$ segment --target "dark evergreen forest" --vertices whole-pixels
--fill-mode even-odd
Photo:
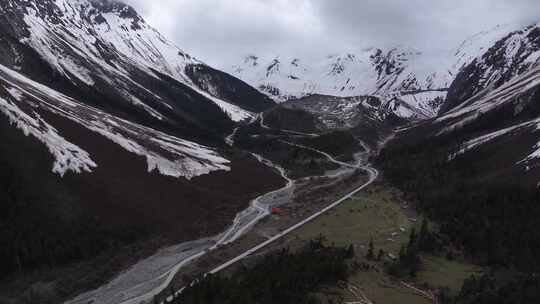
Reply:
[[[295,252],[285,249],[265,256],[252,267],[243,267],[233,272],[230,276],[220,275],[207,276],[196,284],[188,288],[171,303],[193,304],[228,303],[232,304],[249,303],[272,304],[278,303],[283,304],[300,304],[304,303],[314,304],[319,303],[318,299],[309,293],[317,291],[321,287],[327,285],[335,286],[340,280],[346,280],[351,270],[348,260],[354,256],[353,247],[343,248],[324,245],[321,240],[313,240],[302,249]]]
[[[464,283],[462,292],[456,298],[442,296],[443,303],[494,303],[540,303],[540,286],[538,276],[540,268],[540,230],[536,229],[540,224],[540,189],[510,180],[487,176],[476,165],[485,155],[480,152],[461,155],[450,161],[447,155],[451,154],[450,143],[442,144],[424,140],[414,144],[391,144],[383,150],[377,160],[378,165],[383,169],[385,177],[406,193],[407,198],[417,203],[417,208],[432,220],[438,223],[440,236],[436,237],[431,248],[421,248],[419,243],[411,238],[408,246],[402,250],[399,261],[390,269],[393,274],[414,274],[418,267],[418,252],[425,251],[440,250],[442,246],[450,246],[464,252],[468,258],[497,272],[508,273],[503,278],[487,275],[481,278],[472,278]],[[436,242],[442,238],[447,244]]]

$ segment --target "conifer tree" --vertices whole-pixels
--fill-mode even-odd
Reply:
[[[370,260],[374,259],[375,255],[374,257],[374,249],[373,238],[371,238],[369,244],[368,252],[367,253],[366,257],[369,261]]]

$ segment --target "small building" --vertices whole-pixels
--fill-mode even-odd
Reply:
[[[283,214],[283,210],[281,208],[275,207],[271,209],[271,213],[274,215],[279,215]]]

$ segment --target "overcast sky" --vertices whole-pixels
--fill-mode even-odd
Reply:
[[[382,47],[397,45],[407,45],[424,51],[440,48],[454,48],[467,36],[500,24],[520,22],[526,24],[540,21],[540,0],[124,0],[135,7],[150,23],[187,52],[210,64],[220,68],[235,62],[244,55],[251,54],[297,56],[301,57],[352,51],[372,46]]]

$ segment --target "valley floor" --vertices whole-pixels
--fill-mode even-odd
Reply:
[[[381,260],[369,262],[368,267],[358,271],[346,282],[319,291],[317,295],[323,302],[330,301],[357,303],[394,303],[398,300],[404,303],[436,303],[436,291],[440,286],[457,292],[463,281],[472,274],[480,273],[481,269],[464,262],[452,261],[432,256],[423,257],[423,268],[416,279],[408,281],[401,281],[386,274],[384,265],[398,257],[401,246],[407,243],[410,231],[418,226],[419,219],[412,205],[403,201],[401,193],[380,180],[372,184],[379,173],[374,169],[335,160],[331,155],[316,149],[282,139],[277,135],[270,135],[280,144],[322,155],[331,163],[339,165],[340,169],[327,171],[320,176],[300,177],[294,181],[288,178],[282,168],[261,156],[257,156],[260,161],[276,168],[290,182],[284,188],[264,195],[254,201],[251,207],[239,215],[234,223],[240,225],[221,236],[221,242],[211,241],[200,245],[184,248],[186,259],[165,276],[158,276],[159,285],[150,280],[143,283],[148,287],[119,294],[125,300],[113,302],[106,300],[99,303],[114,303],[131,304],[149,301],[157,295],[154,301],[160,303],[207,273],[230,272],[242,265],[247,266],[257,262],[258,257],[283,248],[300,248],[313,239],[321,237],[330,244],[341,246],[354,245],[357,260],[365,260],[368,243],[372,239],[376,249],[385,252]],[[366,163],[370,152],[364,145],[364,152],[356,155],[357,164]],[[280,207],[279,212],[268,216],[267,212],[274,207]],[[267,127],[261,123],[262,129],[271,130]],[[344,193],[351,193],[344,197]]]
[[[228,261],[243,261],[263,254],[281,246],[286,238],[284,234],[289,232],[295,227],[301,227],[310,220],[345,200],[345,198],[341,199],[345,193],[357,192],[370,183],[376,175],[369,175],[365,172],[354,169],[353,165],[343,163],[347,165],[338,170],[329,171],[323,176],[302,178],[294,181],[294,189],[291,199],[285,204],[280,204],[280,214],[275,214],[264,218],[235,242],[223,245],[190,264],[180,269],[170,287],[164,290],[158,298],[166,298],[170,296],[172,290],[178,290],[190,283],[196,278],[210,271],[227,270]],[[232,268],[236,267],[234,263],[230,263]],[[239,254],[242,258],[245,254],[245,258],[239,259]],[[258,250],[249,249],[254,247]]]
[[[136,203],[130,204],[131,210],[136,209],[142,217],[149,217],[153,214],[161,214],[169,218],[169,224],[179,236],[164,235],[165,232],[144,236],[128,245],[115,247],[109,250],[103,250],[98,257],[89,258],[83,261],[53,268],[45,267],[30,273],[14,274],[0,281],[0,303],[61,303],[72,298],[75,303],[101,302],[103,297],[116,304],[130,298],[130,294],[141,294],[141,285],[152,286],[163,284],[167,279],[166,274],[188,257],[214,245],[215,240],[205,239],[184,243],[184,241],[217,234],[229,226],[236,213],[246,208],[251,200],[261,194],[283,186],[285,182],[277,171],[261,163],[254,157],[247,155],[243,159],[239,156],[234,172],[221,172],[216,176],[206,176],[199,178],[206,180],[196,184],[202,193],[207,185],[208,192],[217,190],[230,196],[212,205],[218,207],[211,210],[204,210],[197,201],[185,196],[176,196],[169,194],[177,205],[161,209],[162,205],[160,201],[144,206]],[[184,230],[186,223],[181,217],[174,216],[176,212],[198,219],[194,232]],[[260,178],[242,183],[246,176],[257,176]],[[127,216],[121,213],[114,214],[121,220]],[[147,227],[159,228],[143,222]],[[224,179],[228,180],[229,184],[223,183]],[[96,292],[80,294],[92,290]],[[143,294],[147,289],[142,289]]]
[[[380,303],[384,304],[401,303],[437,303],[433,292],[440,287],[448,287],[454,292],[458,292],[464,280],[473,274],[480,274],[483,269],[463,261],[449,261],[444,258],[429,256],[422,256],[423,265],[415,280],[401,281],[385,273],[384,264],[399,256],[401,246],[407,244],[410,232],[414,227],[418,232],[421,220],[413,206],[404,201],[400,192],[386,183],[379,181],[344,204],[303,228],[287,240],[287,246],[298,247],[312,239],[323,236],[326,242],[340,246],[354,245],[356,259],[368,265],[365,269],[361,269],[351,276],[346,284],[338,288],[323,289],[318,294],[325,304],[329,299],[341,303]],[[384,254],[379,261],[366,261],[365,257],[368,251],[370,240],[373,240],[375,255],[382,249]]]
[[[410,232],[413,228],[419,231],[421,219],[412,205],[404,201],[400,192],[383,181],[378,181],[335,208],[269,246],[254,253],[240,262],[223,270],[222,275],[232,274],[241,267],[250,267],[258,262],[261,257],[287,248],[294,251],[302,248],[312,240],[321,239],[329,245],[341,247],[353,246],[357,263],[363,265],[352,274],[346,282],[338,282],[337,286],[328,286],[321,289],[314,294],[323,303],[372,303],[391,304],[395,303],[416,304],[438,303],[436,294],[439,288],[448,288],[452,294],[458,293],[464,281],[472,275],[482,275],[482,268],[461,260],[449,260],[443,257],[428,255],[422,255],[422,266],[416,278],[398,279],[387,274],[384,265],[398,256],[401,246],[407,244]],[[308,201],[309,198],[300,196],[290,207],[285,207],[285,215],[270,217],[261,222],[249,233],[232,245],[224,247],[182,270],[174,281],[171,290],[184,286],[203,273],[242,252],[288,226],[296,206],[306,208],[307,204],[297,203]],[[365,257],[369,247],[369,240],[373,240],[375,251],[383,250],[384,254],[380,260],[367,261]],[[302,188],[309,189],[317,187],[316,183],[306,183]],[[159,299],[170,296],[170,290],[165,290]],[[302,193],[301,189],[295,193]]]
[[[322,176],[312,176],[292,180],[286,175],[285,170],[271,161],[257,154],[253,154],[259,163],[279,173],[287,183],[280,189],[266,193],[253,200],[248,208],[238,214],[232,225],[224,233],[211,237],[167,247],[148,257],[144,258],[128,267],[123,262],[123,271],[115,278],[99,288],[80,295],[65,303],[95,303],[128,304],[152,301],[157,293],[167,294],[190,282],[191,279],[231,259],[252,247],[263,242],[329,206],[344,194],[370,182],[376,175],[372,172],[370,176],[360,169],[367,155],[367,151],[358,154],[358,164],[354,165],[336,160],[325,152],[283,141],[281,145],[290,150],[303,150],[319,157],[320,168],[311,172],[323,172]],[[273,207],[281,207],[283,213],[278,216],[267,217]],[[75,288],[88,288],[80,278],[74,280],[79,282]],[[132,255],[140,258],[144,256],[134,251]],[[234,135],[227,141],[234,145]],[[324,168],[338,168],[326,172]],[[104,278],[111,275],[99,274]],[[156,245],[163,248],[163,243]]]
[[[312,147],[297,143],[267,127],[261,118],[259,126],[267,132],[273,132],[268,137],[276,146],[278,150],[261,150],[270,156],[279,159],[290,168],[301,168],[287,170],[261,155],[253,154],[259,162],[279,173],[288,183],[281,188],[262,195],[252,201],[250,207],[239,213],[227,231],[214,237],[201,239],[168,247],[132,265],[113,280],[95,290],[85,293],[65,303],[74,304],[98,303],[103,304],[131,304],[161,302],[208,272],[228,272],[242,265],[256,263],[258,257],[283,248],[300,248],[313,239],[324,238],[326,242],[340,246],[353,245],[357,260],[364,260],[369,241],[373,239],[376,250],[384,250],[383,260],[370,262],[368,267],[358,271],[346,282],[320,290],[316,296],[324,301],[367,303],[393,303],[398,300],[403,303],[426,303],[435,302],[434,289],[424,287],[448,287],[457,292],[463,280],[471,274],[482,270],[465,263],[451,262],[441,258],[426,256],[423,270],[414,282],[405,282],[397,280],[384,273],[384,263],[396,258],[401,246],[407,242],[408,233],[419,223],[418,216],[412,206],[404,202],[399,191],[380,181],[378,170],[365,165],[371,152],[369,148],[362,144],[363,151],[353,155],[354,162],[346,162],[335,159],[332,155]],[[231,145],[235,144],[234,139],[238,129],[227,139]],[[134,247],[133,255],[141,257],[140,250]],[[316,164],[310,169],[301,169],[306,164]],[[295,180],[288,177],[291,172],[295,176]],[[155,243],[153,249],[164,244]],[[311,176],[315,171],[323,174]],[[280,208],[271,214],[272,208]],[[292,160],[286,157],[292,155]]]
[[[345,247],[353,244],[357,261],[364,261],[370,240],[372,240],[377,251],[381,250],[385,253],[380,260],[368,262],[367,267],[356,271],[347,282],[342,282],[336,287],[322,288],[316,295],[324,302],[340,303],[437,303],[437,293],[440,288],[448,289],[452,293],[458,293],[465,279],[482,273],[482,269],[465,261],[448,260],[442,257],[427,255],[422,256],[422,268],[417,277],[400,280],[387,274],[384,266],[399,257],[400,247],[407,244],[409,235],[412,229],[419,230],[421,220],[413,205],[405,202],[401,192],[380,179],[362,191],[348,198],[341,204],[266,247],[251,252],[236,263],[220,269],[226,274],[232,273],[239,267],[254,265],[261,256],[286,248],[300,249],[313,239],[322,238],[329,244]],[[350,174],[344,177],[339,174],[333,176],[327,172],[327,177],[302,178],[294,191],[294,198],[292,202],[283,206],[283,213],[266,218],[255,226],[251,231],[232,244],[224,246],[182,269],[173,281],[170,288],[161,293],[157,300],[170,298],[171,292],[189,284],[203,274],[277,234],[324,207],[344,193],[366,183],[366,175]],[[310,148],[299,145],[295,147]]]

